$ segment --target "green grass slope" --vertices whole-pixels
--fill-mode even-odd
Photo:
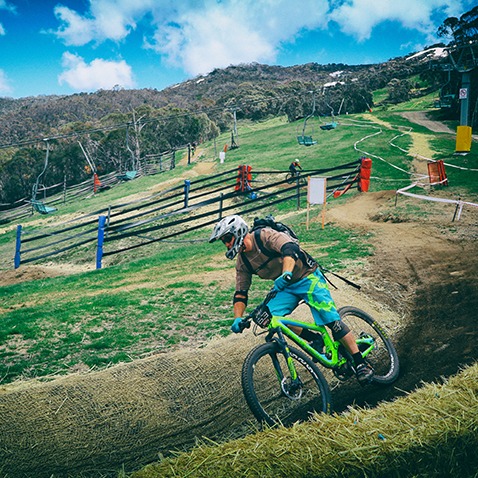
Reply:
[[[202,343],[213,335],[228,335],[230,298],[233,290],[232,263],[224,259],[222,248],[206,243],[210,230],[199,230],[175,242],[158,243],[121,256],[118,265],[107,264],[105,269],[5,285],[0,286],[0,375],[4,384],[19,378],[25,379],[100,367],[131,360],[183,343]],[[47,222],[58,222],[161,189],[165,189],[191,175],[192,171],[203,163],[216,173],[244,164],[251,165],[253,171],[285,171],[292,159],[299,158],[304,169],[327,168],[353,161],[364,155],[373,156],[371,191],[393,190],[410,184],[414,157],[404,154],[413,144],[409,129],[426,134],[436,152],[433,156],[451,162],[460,168],[447,169],[450,186],[436,191],[418,191],[475,201],[478,191],[476,176],[470,169],[478,169],[478,154],[475,148],[467,157],[453,157],[454,135],[435,134],[411,123],[393,111],[377,111],[372,115],[340,116],[338,128],[328,131],[320,130],[321,121],[316,118],[309,120],[307,133],[313,135],[318,144],[308,147],[300,146],[295,138],[304,123],[289,124],[282,118],[275,118],[261,123],[239,122],[238,149],[227,152],[224,165],[216,159],[217,153],[230,138],[227,134],[210,143],[201,145],[199,157],[188,166],[183,160],[176,169],[163,174],[131,181],[94,197],[69,205],[54,216],[45,218],[34,216],[23,225],[39,231]],[[324,231],[316,221],[308,231],[305,226],[305,202],[298,212],[293,201],[270,211],[277,216],[287,215],[287,220],[297,231],[306,247],[328,267],[340,268],[351,261],[363,261],[373,251],[369,239],[329,223]],[[56,265],[54,256],[31,267],[54,266],[73,269],[79,265],[93,269],[95,247],[83,247]],[[12,270],[15,234],[14,227],[5,227],[0,237],[0,249],[5,275],[14,279],[22,274],[23,265],[15,274]],[[429,207],[428,203],[415,202],[401,213],[424,214]],[[268,287],[267,283],[258,283],[251,299],[257,301]],[[327,208],[341,203],[358,192],[353,190],[338,199],[331,198]]]

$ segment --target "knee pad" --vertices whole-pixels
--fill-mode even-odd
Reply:
[[[349,333],[350,332],[350,328],[344,323],[342,321],[338,320],[327,324],[325,325],[332,331],[332,335],[334,339],[335,340],[339,340]]]

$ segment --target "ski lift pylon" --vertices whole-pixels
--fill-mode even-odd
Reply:
[[[312,95],[313,102],[312,103],[312,112],[304,118],[304,121],[302,129],[302,134],[297,136],[297,138],[299,145],[308,146],[314,145],[317,144],[317,141],[314,141],[311,135],[305,135],[308,120],[313,116],[315,112],[316,104],[315,95],[313,91],[309,91]]]

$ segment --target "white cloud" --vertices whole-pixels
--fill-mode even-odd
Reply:
[[[83,58],[68,52],[63,54],[62,64],[65,70],[58,78],[60,84],[67,84],[74,89],[78,91],[93,91],[99,89],[110,89],[117,85],[126,88],[131,88],[135,86],[135,82],[133,78],[131,67],[123,60],[117,62],[98,59],[93,60],[90,64],[86,63]]]
[[[152,47],[160,53],[166,56],[170,63],[183,67],[189,73],[194,75],[208,72],[217,67],[225,67],[231,64],[254,61],[272,61],[276,54],[275,46],[253,29],[244,23],[237,22],[232,15],[228,15],[220,7],[209,11],[205,14],[191,13],[188,17],[183,19],[180,28],[173,25],[167,25],[159,29],[156,33]]]
[[[11,13],[16,13],[16,9],[15,6],[12,5],[6,2],[8,1],[5,0],[0,0],[0,10],[5,10]],[[4,36],[6,33],[5,29],[1,23],[0,24],[0,36]]]
[[[13,91],[9,83],[9,81],[3,70],[0,69],[0,94],[8,94],[12,92]]]
[[[409,0],[348,0],[331,12],[329,18],[338,23],[343,32],[354,37],[360,41],[369,39],[374,27],[381,23],[389,20],[401,23],[405,28],[417,30],[433,38],[437,29],[431,19],[433,12],[440,9],[446,12],[447,16],[454,16],[459,15],[462,7],[460,0],[429,0],[425,1]]]
[[[79,15],[67,7],[66,7],[60,5],[55,7],[54,11],[55,17],[63,24],[56,33],[56,36],[63,40],[66,45],[83,45],[88,43],[93,40],[95,35],[94,30],[94,22],[90,19],[84,18]]]
[[[215,68],[245,62],[274,62],[281,48],[287,42],[292,42],[302,33],[308,30],[326,30],[330,21],[336,22],[344,33],[362,41],[370,38],[373,29],[379,24],[390,20],[398,22],[406,28],[424,33],[431,42],[437,29],[431,17],[438,12],[457,17],[462,10],[463,0],[303,0],[299,2],[286,0],[89,0],[89,9],[81,15],[70,8],[59,5],[54,10],[60,25],[54,33],[67,45],[81,46],[91,43],[99,44],[107,40],[118,42],[126,41],[133,30],[141,28],[145,32],[143,47],[152,49],[160,55],[164,61],[183,69],[193,75],[204,74]]]
[[[136,23],[154,7],[154,0],[90,0],[90,9],[85,16],[81,16],[75,11],[62,5],[57,5],[54,10],[55,15],[61,24],[59,29],[53,33],[64,41],[65,45],[81,46],[93,41],[100,42],[107,40],[120,41],[127,37],[130,32],[136,28]]]
[[[54,11],[61,25],[55,33],[65,44],[78,46],[93,42],[102,42],[106,40],[121,41],[141,22],[151,30],[149,41],[145,41],[145,47],[151,48],[165,56],[166,60],[193,74],[208,72],[213,68],[244,62],[274,60],[282,41],[292,41],[299,32],[305,29],[324,28],[326,24],[327,0],[303,0],[299,3],[288,0],[168,0],[160,2],[153,0],[90,0],[90,8],[83,16],[65,6],[57,6]]]
[[[222,67],[243,62],[267,62],[275,60],[282,42],[291,41],[302,31],[307,29],[324,28],[326,24],[326,14],[328,6],[326,0],[303,0],[299,3],[286,0],[267,1],[253,0],[226,0],[220,3],[207,2],[200,8],[189,8],[174,12],[174,18],[157,18],[157,30],[149,46],[165,56],[170,62],[182,67],[190,74],[204,74],[216,67]]]

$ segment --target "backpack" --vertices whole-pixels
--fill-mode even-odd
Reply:
[[[279,232],[285,233],[290,236],[293,241],[298,243],[299,239],[293,230],[288,226],[280,222],[276,222],[274,217],[271,215],[269,215],[261,219],[256,217],[250,232],[253,233],[257,244],[262,253],[270,258],[280,257],[280,253],[267,249],[264,245],[260,237],[260,232],[262,228],[267,227],[275,230]]]
[[[267,249],[264,245],[260,235],[261,230],[265,227],[268,227],[282,233],[289,235],[292,241],[298,243],[299,241],[297,236],[293,230],[288,226],[280,222],[276,222],[274,216],[269,215],[264,218],[255,218],[252,228],[249,231],[254,234],[255,240],[261,252],[268,257],[268,260],[265,262],[255,270],[252,267],[246,256],[242,252],[241,255],[244,263],[248,269],[252,274],[256,274],[260,270],[266,266],[272,259],[280,257],[282,256],[279,252]],[[313,258],[303,251],[301,251],[301,258],[303,262],[312,265],[316,263]]]

